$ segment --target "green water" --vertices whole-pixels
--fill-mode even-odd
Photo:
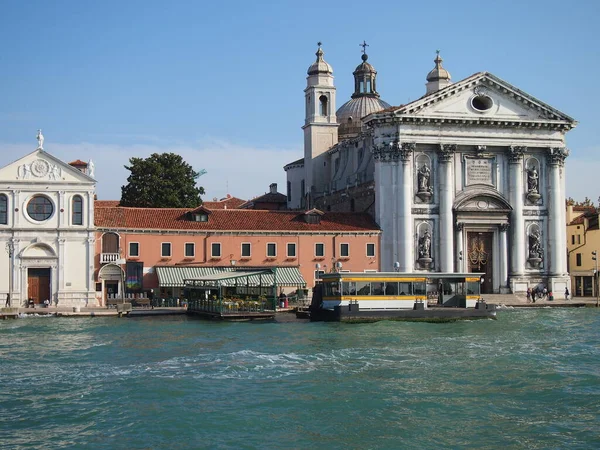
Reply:
[[[0,448],[172,449],[419,449],[462,448],[493,449],[600,448],[600,311],[589,309],[508,310],[499,312],[498,319],[441,324],[386,322],[356,325],[315,323],[216,323],[184,318],[77,319],[36,317],[0,322]]]

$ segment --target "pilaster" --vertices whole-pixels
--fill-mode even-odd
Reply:
[[[568,154],[568,150],[563,148],[550,148],[547,157],[549,176],[549,181],[548,192],[549,196],[548,209],[548,227],[549,231],[548,246],[551,252],[548,270],[550,275],[562,275],[566,274],[566,253],[565,249],[566,241],[562,240],[563,234],[563,230],[566,226],[564,221],[565,197],[561,187],[560,169],[564,164],[564,160]]]
[[[525,146],[511,146],[508,153],[509,167],[509,196],[511,204],[513,208],[511,215],[511,244],[511,276],[523,276],[525,267],[525,235],[523,215],[523,156],[527,149]]]
[[[440,206],[440,268],[441,272],[453,272],[453,251],[454,247],[453,242],[453,218],[452,209],[453,191],[452,160],[457,147],[457,144],[440,144],[438,155],[440,174],[439,192]]]

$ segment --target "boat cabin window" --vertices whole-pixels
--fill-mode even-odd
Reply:
[[[413,294],[416,295],[426,295],[426,283],[424,282],[414,282],[413,285]]]
[[[479,295],[480,293],[480,282],[478,281],[468,281],[464,284],[466,284],[466,295]]]
[[[355,295],[356,293],[356,283],[352,281],[353,282],[342,282],[342,295]]]
[[[340,296],[341,294],[340,283],[337,281],[333,282],[331,282],[323,283],[323,296],[327,297],[336,296]]]
[[[371,283],[369,282],[356,282],[356,294],[359,295],[371,295]]]

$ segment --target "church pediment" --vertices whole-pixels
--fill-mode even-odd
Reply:
[[[82,172],[48,153],[39,149],[7,165],[0,169],[0,182],[38,183],[51,184],[79,183],[94,184],[95,180]]]
[[[479,73],[425,96],[420,99],[389,112],[371,115],[366,121],[375,120],[386,114],[391,115],[398,119],[420,123],[427,122],[478,125],[476,124],[512,126],[542,125],[569,129],[574,127],[577,122],[572,118],[489,73]]]
[[[508,213],[513,210],[509,203],[498,193],[494,191],[485,189],[474,189],[462,191],[457,196],[453,205],[453,209],[458,212],[467,212]]]

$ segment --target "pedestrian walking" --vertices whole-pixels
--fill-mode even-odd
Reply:
[[[570,294],[568,288],[569,287],[565,287],[565,291],[564,296],[565,294],[565,299],[566,301],[569,300],[569,296]]]
[[[532,292],[530,287],[528,287],[527,290],[526,295],[527,299],[527,303],[529,303],[531,300],[531,296]]]
[[[5,303],[5,307],[10,307],[10,302],[11,304],[10,297],[10,293],[7,293],[6,301]]]
[[[547,299],[548,293],[548,291],[546,287],[544,287],[542,291],[542,295],[544,299]]]

